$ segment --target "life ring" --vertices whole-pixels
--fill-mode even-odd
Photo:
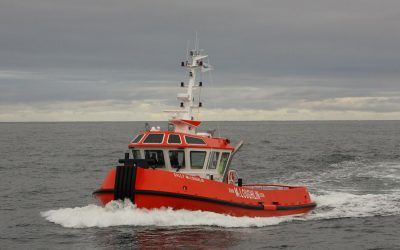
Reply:
[[[231,170],[228,172],[228,183],[230,184],[234,184],[236,176],[236,172]]]

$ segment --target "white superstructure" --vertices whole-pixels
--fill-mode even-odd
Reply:
[[[210,65],[204,61],[209,55],[202,55],[202,50],[197,48],[194,50],[190,50],[188,53],[187,60],[181,62],[181,66],[186,68],[188,76],[188,83],[181,82],[181,87],[186,88],[186,92],[177,94],[177,98],[180,102],[180,109],[174,110],[167,110],[165,111],[173,114],[170,122],[175,125],[174,131],[179,132],[186,133],[195,134],[195,128],[200,125],[200,121],[195,120],[193,113],[197,110],[202,107],[201,101],[195,102],[194,90],[202,87],[202,82],[197,81],[199,74],[207,71],[212,69],[211,65]]]

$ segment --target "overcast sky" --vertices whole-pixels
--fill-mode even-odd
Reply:
[[[186,80],[186,75],[178,63],[185,58],[187,40],[193,41],[197,30],[201,46],[209,55],[215,70],[203,77],[202,99],[204,108],[199,119],[214,120],[287,120],[400,119],[400,1],[375,0],[287,1],[209,1],[59,0],[0,0],[0,121],[100,121],[163,120],[168,117],[161,111],[179,106],[176,97],[180,82]]]

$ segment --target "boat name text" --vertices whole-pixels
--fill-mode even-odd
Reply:
[[[204,179],[200,178],[200,177],[188,175],[177,173],[173,173],[174,177],[180,178],[183,179],[191,180],[199,182],[204,182]]]
[[[265,197],[263,193],[260,193],[257,191],[245,189],[235,187],[232,189],[233,188],[229,188],[229,192],[232,193],[233,193],[237,196],[235,197],[250,199],[255,199],[257,200],[262,198]]]

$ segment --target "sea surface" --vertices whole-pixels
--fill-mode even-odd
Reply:
[[[216,133],[231,139],[234,144],[243,139],[245,144],[234,160],[232,167],[238,170],[245,183],[279,183],[308,186],[314,200],[318,203],[318,207],[308,215],[282,218],[238,218],[207,212],[175,211],[170,209],[150,210],[139,210],[128,202],[114,202],[102,208],[90,194],[98,188],[107,172],[127,150],[127,143],[145,126],[143,122],[27,123],[0,123],[0,249],[160,249],[164,248],[185,249],[400,249],[400,121],[330,121],[319,122],[205,122],[203,129],[218,128]],[[164,122],[150,124],[166,126]]]

